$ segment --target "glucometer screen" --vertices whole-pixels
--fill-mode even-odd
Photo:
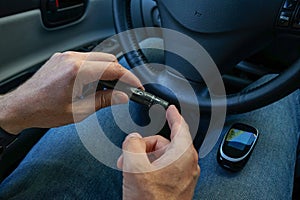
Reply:
[[[255,137],[253,133],[237,129],[231,128],[225,140],[225,141],[229,143],[227,145],[233,148],[243,151],[246,149],[244,148],[250,147],[253,143],[254,142],[256,137]]]

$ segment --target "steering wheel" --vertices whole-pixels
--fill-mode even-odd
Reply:
[[[162,27],[178,31],[191,37],[202,45],[209,53],[217,65],[221,74],[224,73],[235,64],[252,53],[258,50],[275,37],[274,32],[277,28],[277,21],[281,19],[280,11],[282,7],[282,0],[264,1],[238,1],[204,0],[199,1],[187,0],[183,1],[163,0],[157,0],[159,10],[161,19]],[[297,62],[275,78],[256,88],[227,96],[226,106],[229,113],[237,113],[246,112],[272,103],[287,95],[299,87],[300,78],[300,61]],[[131,0],[113,0],[113,5],[115,28],[119,33],[133,28],[131,16]],[[127,60],[132,67],[146,63],[147,61],[141,50],[127,54]],[[210,99],[199,92],[199,102],[193,102],[199,104],[201,110],[207,111],[210,110]],[[155,93],[163,97],[167,94],[160,86],[152,86]],[[197,84],[197,81],[193,81],[192,75],[187,72],[183,75],[189,78],[191,85]],[[134,39],[129,37],[126,45],[130,44],[135,45],[136,43]],[[189,102],[188,96],[183,95],[180,101]],[[168,77],[162,78],[164,79],[177,82],[182,80],[175,79]],[[173,60],[166,56],[166,65],[175,66],[167,62]],[[147,79],[148,73],[140,74],[142,79]],[[170,95],[165,98],[175,102],[174,97]],[[168,76],[167,72],[162,74],[157,76]],[[225,102],[221,101],[215,105],[220,105]],[[121,42],[124,49],[128,48]],[[290,31],[288,26],[285,31]]]
[[[175,30],[192,38],[204,47],[216,64],[221,74],[223,74],[239,62],[248,56],[259,50],[275,38],[277,32],[282,30],[286,33],[295,34],[300,34],[294,31],[291,20],[300,6],[297,2],[287,8],[282,0],[262,1],[258,0],[240,1],[208,0],[195,1],[193,0],[156,0],[160,15],[161,25],[164,28]],[[300,84],[300,59],[279,75],[268,81],[254,88],[225,96],[216,100],[214,106],[221,107],[226,105],[227,113],[240,113],[250,111],[272,103],[289,94],[298,88]],[[181,70],[182,66],[182,62],[172,54],[165,54],[165,64],[181,72],[186,79],[182,79],[169,73],[154,70],[150,67],[145,69],[142,73],[138,74],[140,78],[146,80],[150,77],[160,77],[156,80],[163,80],[163,85],[179,85],[183,81],[188,81],[193,87],[197,96],[198,101],[190,101],[189,94],[180,95],[179,99],[166,91],[165,88],[156,84],[151,86],[151,91],[171,102],[181,101],[189,104],[193,104],[200,107],[201,111],[209,112],[211,109],[211,101],[207,93],[203,92],[207,88],[201,79],[196,77],[193,70]],[[113,0],[113,6],[114,20],[116,31],[120,33],[134,28],[131,13],[132,0]],[[125,56],[131,67],[142,65],[146,65],[147,59],[141,50],[136,50],[126,54]],[[138,49],[135,36],[130,35],[129,37],[119,40],[123,49]],[[285,9],[290,9],[290,19],[285,16]],[[168,41],[163,44],[168,46]],[[286,19],[290,20],[287,24]]]

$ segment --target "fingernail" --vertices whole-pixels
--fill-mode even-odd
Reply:
[[[176,110],[178,109],[174,106],[176,105],[171,105],[169,106],[171,110],[172,109]]]
[[[139,88],[138,86],[138,89],[142,90],[146,90],[145,89],[142,84]]]
[[[129,100],[128,96],[124,93],[120,92],[114,92],[112,98],[112,103],[115,104],[123,104],[128,102]]]
[[[141,138],[143,137],[139,134],[137,133],[132,133],[127,136],[128,138],[133,137],[137,138]]]
[[[123,154],[121,154],[117,161],[117,166],[121,171],[123,167]]]

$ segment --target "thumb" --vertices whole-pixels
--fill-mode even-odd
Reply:
[[[129,100],[128,96],[124,93],[119,91],[107,90],[97,91],[95,98],[95,106],[96,110],[98,110],[102,108],[117,104],[123,104],[128,102]]]
[[[187,124],[176,108],[175,106],[171,105],[167,110],[167,111],[166,115],[169,126],[171,130],[171,140],[170,144],[163,155],[157,160],[154,163],[158,168],[166,166],[176,161],[177,160],[182,159],[184,154],[189,154],[189,152],[194,152],[192,147],[193,143],[190,133],[189,128]]]
[[[129,135],[128,135],[123,143],[123,155],[120,157],[124,157],[122,159],[122,168],[124,172],[136,173],[140,173],[145,172],[150,170],[151,165],[146,152],[147,147],[146,143],[141,136],[137,133],[133,133]]]

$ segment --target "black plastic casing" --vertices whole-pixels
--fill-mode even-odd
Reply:
[[[245,124],[239,123],[235,123],[237,124],[232,125],[225,135],[221,143],[217,153],[217,160],[220,166],[231,171],[236,172],[242,170],[246,164],[250,157],[253,151],[254,147],[257,142],[258,136],[259,134],[257,129],[251,126]],[[234,148],[228,147],[228,143],[225,141],[231,129],[235,129],[252,133],[255,137],[255,139],[247,151],[243,152],[238,150]],[[230,151],[226,151],[226,148],[230,148],[232,150],[237,151],[231,154],[227,152],[229,152]],[[238,154],[242,154],[238,156],[234,156],[234,154],[236,155]]]

